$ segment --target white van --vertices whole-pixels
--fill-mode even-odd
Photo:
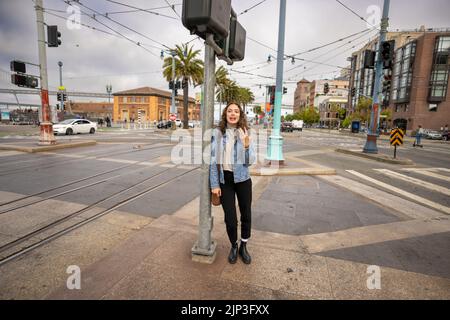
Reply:
[[[292,122],[293,130],[301,131],[303,130],[304,122],[303,120],[293,120]]]

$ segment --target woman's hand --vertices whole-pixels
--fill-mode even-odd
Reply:
[[[219,188],[214,188],[216,189],[212,189],[211,193],[212,191],[213,194],[219,196],[217,197],[221,197],[221,189]]]
[[[245,149],[248,149],[250,145],[250,137],[247,129],[240,129],[240,136],[243,143]]]

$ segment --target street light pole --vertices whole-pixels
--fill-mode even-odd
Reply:
[[[210,137],[214,119],[214,101],[215,79],[215,50],[209,45],[205,43],[204,89],[205,94],[202,112],[202,131],[203,135],[202,142],[202,150],[203,158],[201,169],[201,189],[200,198],[199,231],[198,241],[194,245],[192,249],[192,256],[194,260],[199,257],[207,257],[207,261],[211,264],[214,260],[216,255],[216,242],[212,241],[211,236],[213,225],[213,218],[211,214],[211,194],[209,176],[209,171],[211,159],[210,145],[211,141]]]
[[[389,14],[390,0],[384,0],[383,15],[381,22],[381,26],[378,47],[378,58],[376,64],[375,84],[374,85],[373,102],[371,110],[370,123],[368,130],[367,139],[366,143],[363,150],[364,153],[377,154],[378,150],[377,146],[378,130],[380,115],[381,87],[382,83],[383,71],[383,64],[381,52],[382,48],[382,44],[386,39],[387,31],[389,24]]]
[[[284,60],[285,29],[286,5],[286,0],[280,0],[280,11],[279,24],[278,43],[277,64],[276,87],[274,111],[274,121],[272,134],[269,140],[267,160],[272,164],[284,164],[283,147],[283,139],[280,133],[281,125],[281,108],[282,100],[283,82]]]
[[[60,87],[63,87],[62,76],[62,68],[63,64],[60,60],[58,63],[59,69],[60,83]],[[61,113],[64,109],[64,102],[63,95],[62,95],[60,103],[60,107]]]

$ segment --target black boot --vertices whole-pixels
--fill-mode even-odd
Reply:
[[[231,264],[235,264],[237,262],[238,254],[238,247],[236,243],[231,249],[230,252],[228,259],[229,263]]]
[[[241,244],[239,250],[239,255],[240,255],[242,259],[245,264],[250,264],[251,262],[251,257],[247,251],[246,242],[241,242]]]

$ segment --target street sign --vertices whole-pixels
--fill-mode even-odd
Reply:
[[[403,130],[399,129],[400,128],[396,128],[391,130],[390,141],[391,146],[394,146],[394,159],[396,159],[397,147],[403,145],[404,134]]]
[[[175,121],[177,119],[177,115],[175,114],[171,114],[169,118],[171,122],[172,121]]]
[[[390,142],[391,146],[399,146],[403,145],[404,133],[401,129],[397,128],[392,130],[391,129]]]

